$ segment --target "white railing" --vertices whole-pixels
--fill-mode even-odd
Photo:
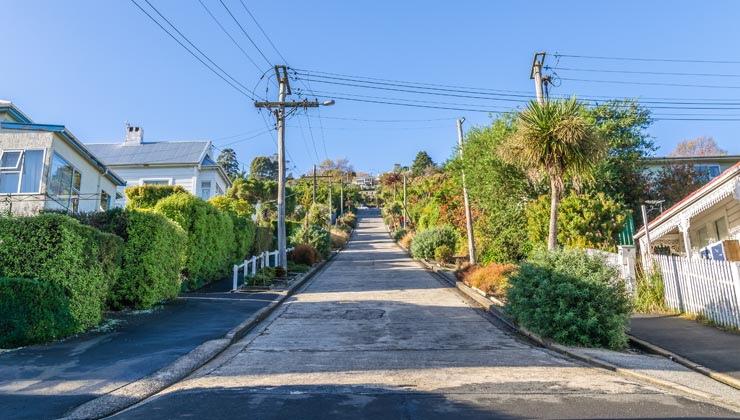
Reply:
[[[271,252],[265,251],[258,255],[253,256],[249,259],[245,259],[242,264],[236,265],[233,266],[233,277],[232,290],[238,290],[239,273],[241,269],[243,269],[241,278],[242,278],[243,283],[248,275],[254,276],[256,274],[257,270],[266,267],[276,267],[278,264],[278,257],[279,251],[277,250]],[[294,246],[286,249],[286,252],[290,252],[294,250]]]
[[[664,284],[666,304],[673,310],[704,316],[714,322],[722,325],[740,328],[740,263],[657,255],[653,258],[660,268]]]

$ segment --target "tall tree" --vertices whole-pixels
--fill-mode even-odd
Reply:
[[[548,239],[548,249],[553,250],[557,247],[557,229],[558,205],[567,179],[582,180],[591,176],[594,166],[606,153],[607,145],[596,129],[592,121],[585,116],[585,107],[574,98],[549,101],[542,104],[532,101],[527,108],[517,115],[517,130],[500,150],[503,156],[526,167],[546,173],[550,182],[551,198],[550,221]]]
[[[645,175],[644,158],[652,155],[657,148],[646,130],[652,123],[650,111],[635,100],[613,100],[589,109],[587,115],[594,120],[597,129],[608,144],[609,152],[605,159],[595,167],[594,181],[586,190],[592,193],[603,193],[613,200],[622,203],[634,212],[639,210],[639,205],[648,198],[649,178]]]
[[[225,148],[220,153],[217,158],[217,163],[223,168],[230,180],[234,181],[233,180],[239,176],[239,163],[236,156],[236,152],[231,148]]]
[[[339,158],[335,160],[327,159],[321,162],[318,169],[319,175],[330,176],[338,180],[348,177],[354,176],[355,172],[353,167],[346,158]]]
[[[712,137],[702,136],[689,140],[685,140],[679,143],[674,151],[669,156],[683,157],[702,156],[709,156],[726,155],[727,151],[720,148]]]
[[[425,174],[429,168],[437,167],[426,151],[421,151],[417,153],[411,168],[412,175],[416,177]]]
[[[277,181],[278,177],[279,165],[276,154],[272,156],[258,156],[253,159],[250,166],[250,173],[249,177],[259,180],[268,180]]]

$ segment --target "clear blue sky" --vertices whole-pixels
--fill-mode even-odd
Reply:
[[[506,90],[515,95],[533,94],[534,86],[529,76],[533,53],[540,51],[573,55],[738,61],[740,2],[730,1],[501,1],[420,2],[412,1],[292,1],[276,2],[244,0],[291,67],[347,75],[470,87],[475,91]],[[248,165],[254,156],[272,154],[277,150],[263,119],[249,100],[215,76],[173,41],[128,0],[104,1],[83,0],[55,1],[5,1],[0,16],[0,29],[4,42],[0,72],[0,99],[11,99],[36,122],[64,124],[84,142],[123,141],[125,122],[144,127],[146,140],[214,139],[217,146],[235,147],[240,160]],[[396,163],[409,164],[418,150],[427,150],[435,161],[445,161],[456,143],[455,118],[466,116],[466,127],[489,122],[487,113],[364,103],[338,99],[336,105],[293,117],[288,123],[287,146],[297,172],[306,172],[317,159],[347,157],[357,170],[381,172]],[[557,71],[560,78],[639,82],[644,84],[597,83],[565,80],[552,93],[596,97],[640,96],[647,98],[668,98],[672,107],[680,99],[723,99],[740,107],[740,64],[726,64],[601,60],[562,57],[558,67],[600,72]],[[258,66],[254,66],[210,18],[197,0],[149,0],[215,62],[244,85],[264,96],[266,83],[259,78],[269,67],[217,0],[202,0]],[[657,121],[650,130],[660,148],[657,154],[668,154],[679,141],[703,135],[710,136],[731,153],[740,154],[739,121]],[[519,102],[429,95],[324,84],[315,79],[308,84],[324,98],[366,96],[463,104],[472,109],[508,109]],[[237,0],[223,0],[273,65],[283,62]],[[740,118],[740,109],[654,109],[655,114],[675,118]],[[725,76],[627,74],[620,71],[711,73]],[[657,85],[653,83],[723,86],[719,88]],[[276,89],[270,84],[269,99],[276,100]],[[545,64],[556,65],[556,57],[549,56]],[[425,103],[432,106],[453,107],[463,106]]]

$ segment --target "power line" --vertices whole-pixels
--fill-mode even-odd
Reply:
[[[661,86],[684,87],[708,88],[725,89],[740,89],[740,86],[732,86],[710,85],[688,84],[674,83],[652,82],[640,82],[626,81],[604,80],[583,79],[571,78],[560,78],[560,80],[599,83],[625,84],[640,85]]]
[[[721,77],[740,78],[740,75],[736,74],[699,73],[683,72],[668,72],[646,71],[620,70],[598,69],[585,69],[561,67],[555,67],[545,66],[544,68],[548,70],[560,70],[580,72],[610,73],[633,74],[658,75],[681,76],[690,76],[713,77]]]
[[[235,144],[261,136],[265,134],[269,131],[273,131],[270,129],[268,130],[264,130],[257,134],[244,138],[227,143],[221,145],[220,147],[223,147]]]
[[[350,121],[373,122],[386,123],[396,123],[419,122],[447,121],[456,120],[456,117],[443,118],[425,119],[397,119],[393,120],[385,119],[364,119],[356,118],[334,117],[322,117],[325,119],[343,120]],[[312,116],[308,116],[311,118],[317,118]]]
[[[240,2],[246,11],[255,23],[269,43],[277,53],[286,65],[288,65],[288,63],[284,56],[280,52],[254,16],[251,12],[247,7],[243,0],[240,0]]]
[[[243,95],[252,100],[256,100],[252,96],[238,88],[236,85],[231,82],[209,65],[205,61],[186,46],[161,24],[139,4],[135,0],[131,0],[132,3],[140,9],[143,13],[166,33],[182,47],[208,69],[233,88],[238,92]]]
[[[230,78],[233,82],[237,84],[242,88],[248,91],[248,88],[242,84],[217,64],[204,53],[192,42],[173,24],[155,7],[151,3],[149,0],[144,0],[165,22],[171,27],[190,45],[207,60],[217,68],[225,75]]]
[[[649,58],[629,57],[616,57],[600,56],[578,55],[562,54],[556,53],[552,55],[557,58],[563,57],[572,58],[588,59],[605,60],[626,61],[660,62],[698,63],[717,64],[740,64],[740,61],[718,60],[708,60],[686,59]]]
[[[242,31],[242,32],[257,50],[270,67],[272,64],[262,51],[247,32],[228,7],[223,1],[224,0],[219,0],[219,1]]]
[[[263,71],[259,66],[246,52],[241,46],[234,38],[226,29],[205,4],[202,0],[198,0],[199,2],[206,11],[214,21],[229,38],[237,47],[248,60],[260,71]]]

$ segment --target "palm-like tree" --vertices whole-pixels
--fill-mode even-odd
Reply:
[[[584,105],[575,98],[550,101],[540,104],[533,101],[529,103],[528,107],[517,115],[517,131],[504,146],[501,150],[502,157],[510,161],[516,162],[527,168],[546,173],[549,177],[551,189],[551,203],[548,239],[548,249],[553,251],[557,246],[558,205],[567,179],[581,181],[590,177],[595,163],[605,155],[607,144],[596,130],[594,125],[584,114]]]

